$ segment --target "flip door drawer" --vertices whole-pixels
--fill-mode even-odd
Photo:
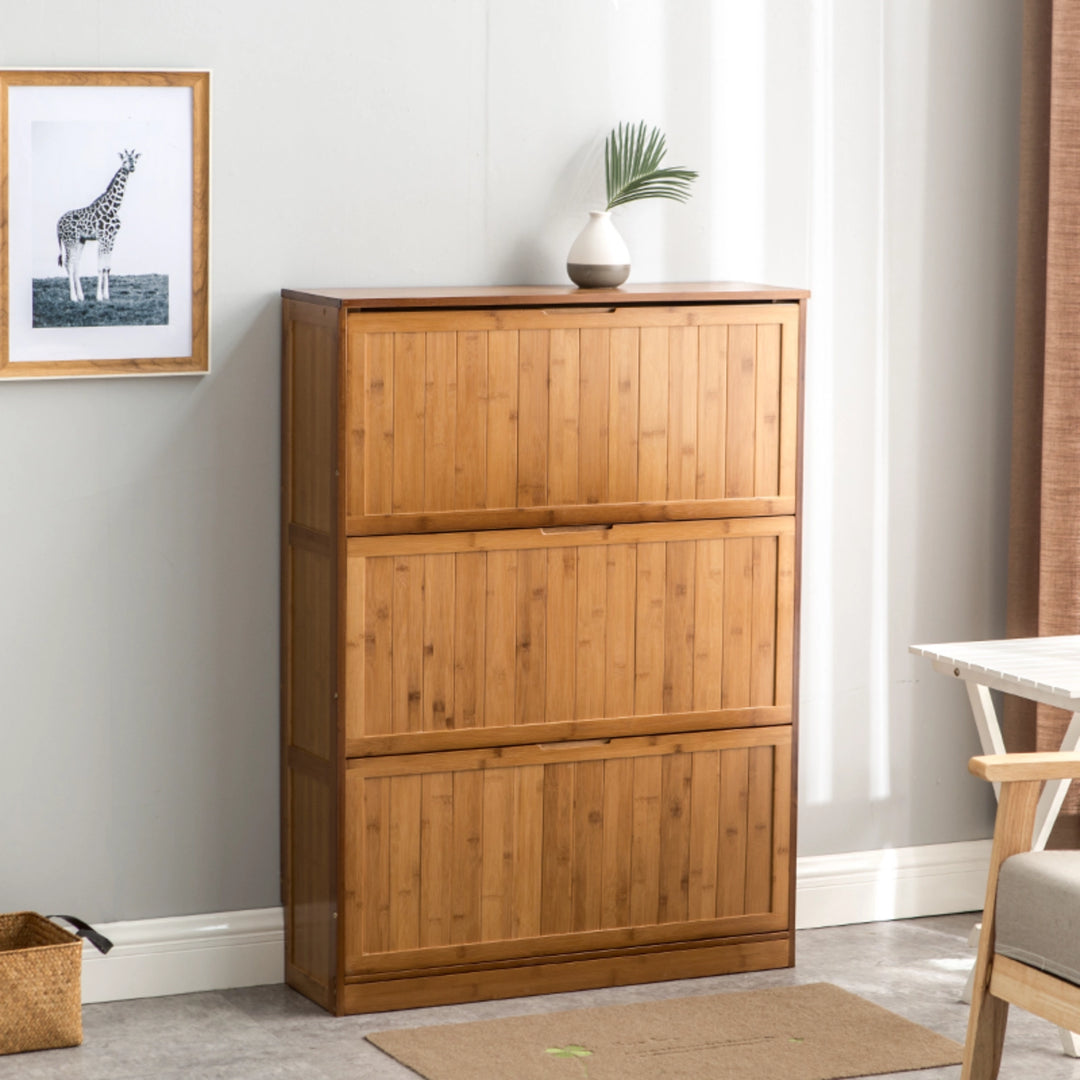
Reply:
[[[797,303],[748,305],[657,306],[580,309],[355,313],[348,317],[346,530],[352,535],[795,513],[799,311]]]
[[[691,522],[353,539],[348,542],[346,621],[346,753],[352,756],[593,736],[791,723],[795,537],[791,518],[753,518]]]
[[[346,772],[345,893],[345,974],[433,969],[446,966],[781,931],[788,927],[791,793],[790,728],[783,727],[352,760]]]

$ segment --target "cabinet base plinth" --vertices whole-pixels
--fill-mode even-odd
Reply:
[[[589,989],[788,967],[794,965],[792,936],[784,933],[724,943],[711,942],[697,946],[644,951],[632,954],[583,959],[553,959],[548,962],[429,975],[417,974],[359,982],[345,982],[341,1011],[347,1015]]]

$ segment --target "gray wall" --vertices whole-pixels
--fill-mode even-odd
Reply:
[[[269,906],[278,903],[277,699],[278,291],[283,285],[464,284],[562,281],[565,252],[602,188],[602,135],[616,120],[645,118],[666,128],[673,159],[704,174],[687,206],[643,204],[619,213],[639,281],[735,278],[813,288],[808,356],[800,851],[809,855],[988,836],[990,800],[963,770],[975,742],[962,693],[906,654],[907,643],[998,635],[1003,624],[1020,21],[1013,0],[398,0],[317,0],[303,7],[272,0],[0,4],[0,66],[181,67],[213,69],[212,372],[208,377],[0,384],[0,909],[73,910],[100,921]]]

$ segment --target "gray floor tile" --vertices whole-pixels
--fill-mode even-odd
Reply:
[[[451,1023],[620,1003],[821,981],[833,983],[962,1042],[968,1013],[960,998],[974,954],[966,941],[975,917],[964,915],[804,931],[798,935],[796,968],[789,969],[335,1019],[286,986],[272,986],[87,1006],[84,1010],[84,1046],[72,1049],[0,1057],[0,1080],[301,1080],[415,1080],[415,1074],[381,1053],[363,1037],[370,1032],[396,1027]],[[1063,1056],[1054,1026],[1013,1009],[1000,1080],[1080,1080],[1080,1063]],[[958,1066],[893,1075],[885,1080],[958,1080]]]

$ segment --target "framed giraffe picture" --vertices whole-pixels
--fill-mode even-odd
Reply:
[[[205,373],[209,368],[209,72],[136,71],[0,70],[0,379]]]

